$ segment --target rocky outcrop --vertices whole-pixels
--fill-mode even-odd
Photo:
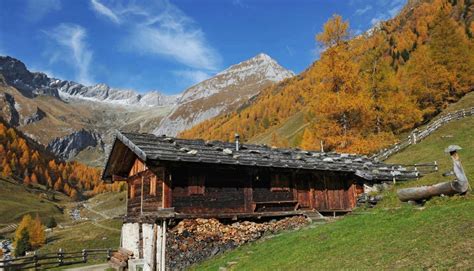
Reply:
[[[39,95],[44,95],[53,96],[59,98],[58,90],[50,86],[51,79],[45,74],[36,72],[31,72],[26,68],[25,64],[18,60],[14,58],[7,56],[0,56],[0,72],[3,76],[7,84],[14,87],[20,91],[23,95],[27,97],[32,98]]]
[[[97,132],[89,131],[83,129],[63,137],[54,139],[48,144],[47,149],[62,159],[67,160],[71,159],[77,155],[81,151],[89,147],[99,147],[103,152],[104,146],[101,136]]]
[[[0,106],[1,110],[0,113],[0,117],[9,124],[13,126],[18,126],[20,122],[20,116],[17,110],[17,105],[13,96],[7,93],[0,93]]]
[[[23,125],[27,125],[41,120],[46,116],[46,113],[39,108],[37,106],[35,113],[34,113],[30,116],[25,117],[23,121]]]

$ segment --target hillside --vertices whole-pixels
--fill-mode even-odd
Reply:
[[[349,22],[336,15],[331,18],[316,37],[318,44],[324,49],[320,58],[301,74],[265,90],[250,104],[233,113],[219,116],[182,133],[181,137],[230,140],[237,131],[245,141],[265,143],[278,146],[297,146],[307,149],[319,149],[322,140],[326,149],[346,152],[367,153],[375,151],[396,141],[397,136],[431,119],[448,105],[471,91],[474,84],[473,25],[474,2],[469,1],[426,0],[422,1],[410,1],[395,18],[381,23],[366,33],[350,38]]]
[[[457,144],[463,147],[460,155],[471,185],[474,178],[474,133],[473,135],[474,117],[452,122],[440,129],[417,145],[411,146],[388,160],[389,162],[416,163],[438,160],[441,171],[426,176],[418,180],[397,184],[395,188],[384,193],[384,199],[373,209],[358,209],[351,215],[324,225],[316,225],[294,232],[287,232],[273,238],[244,246],[232,252],[226,253],[193,268],[197,270],[215,270],[227,266],[229,270],[281,270],[350,269],[474,269],[474,215],[472,211],[474,207],[474,198],[472,194],[463,197],[437,198],[431,200],[422,208],[400,203],[394,194],[397,188],[431,184],[451,179],[440,175],[451,167],[450,157],[443,152],[444,148],[451,144]],[[462,105],[473,105],[471,100],[463,100]]]
[[[45,222],[48,217],[54,217],[59,222],[65,221],[65,205],[71,201],[69,198],[57,192],[52,200],[51,194],[43,190],[41,186],[28,188],[13,181],[8,179],[0,178],[0,229],[12,223],[18,223],[24,214],[29,214],[34,217],[37,213]]]
[[[75,200],[88,196],[103,192],[112,190],[117,191],[121,189],[119,184],[105,185],[100,178],[100,170],[97,168],[92,168],[78,162],[64,162],[60,161],[49,152],[19,131],[7,124],[0,121],[0,174],[3,178],[7,178],[18,185],[24,185],[28,187],[32,187],[41,186],[45,193],[60,192]],[[3,199],[8,201],[8,197]]]

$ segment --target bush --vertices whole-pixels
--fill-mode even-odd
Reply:
[[[57,225],[57,223],[54,217],[50,217],[46,224],[47,227],[50,228],[55,228]]]

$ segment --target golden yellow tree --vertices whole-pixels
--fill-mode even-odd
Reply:
[[[42,223],[41,222],[39,215],[36,215],[35,220],[31,221],[31,223],[29,228],[30,236],[30,243],[33,249],[36,249],[44,245],[46,240],[44,227]]]

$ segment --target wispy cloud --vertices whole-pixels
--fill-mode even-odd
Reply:
[[[119,24],[120,22],[120,20],[116,14],[111,10],[105,6],[97,0],[91,0],[91,5],[94,11],[106,17],[112,21],[113,22]]]
[[[362,8],[356,9],[355,14],[356,15],[362,15],[366,13],[368,11],[372,9],[372,6],[370,5],[366,5],[366,6]]]
[[[174,71],[173,74],[179,77],[181,77],[188,81],[192,84],[195,84],[203,81],[211,77],[211,75],[210,74],[203,71],[197,70],[181,70],[177,71]]]
[[[41,19],[49,13],[55,11],[57,11],[61,9],[61,1],[59,0],[28,0],[27,3],[25,16],[27,20],[35,22]]]
[[[378,24],[382,21],[384,21],[396,16],[406,3],[407,0],[381,0],[377,2],[378,5],[376,9],[377,11],[376,15],[371,19],[371,24],[374,26]]]
[[[156,1],[145,1],[135,2],[90,0],[94,11],[115,23],[120,25],[128,30],[129,34],[124,40],[124,46],[127,50],[138,53],[168,58],[185,65],[191,68],[212,71],[216,70],[220,67],[221,58],[219,54],[208,42],[202,29],[189,17],[185,14],[177,7],[166,0]]]
[[[86,42],[87,32],[83,27],[75,24],[66,24],[64,23],[44,33],[54,41],[55,47],[51,49],[50,60],[52,62],[62,61],[66,63],[71,64],[75,71],[75,80],[86,85],[93,83],[93,78],[90,74],[90,66],[92,61],[93,53]]]

